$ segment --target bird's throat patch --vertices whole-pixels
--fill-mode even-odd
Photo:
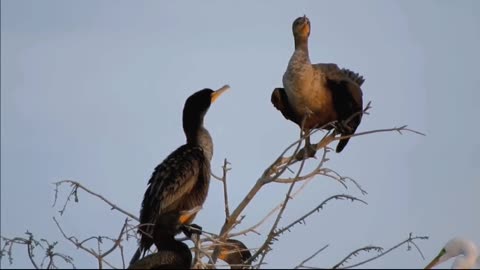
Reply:
[[[186,224],[190,224],[193,220],[196,213],[189,213],[187,214],[181,215],[179,218],[179,223],[183,225]]]

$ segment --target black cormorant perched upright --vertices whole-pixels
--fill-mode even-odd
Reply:
[[[303,129],[306,133],[312,129],[317,128],[332,129],[324,125],[337,120],[336,131],[344,136],[354,134],[361,121],[363,104],[361,86],[364,81],[363,77],[356,73],[347,69],[341,69],[335,64],[311,64],[308,49],[308,40],[310,32],[310,20],[304,16],[296,19],[292,26],[295,44],[295,49],[283,77],[283,88],[276,88],[272,93],[271,100],[274,106],[279,110],[285,118],[294,122],[301,127],[304,120]],[[336,150],[337,153],[341,152],[348,142],[349,138],[339,140]],[[314,156],[316,151],[312,148],[309,137],[306,137],[306,146],[309,156]]]
[[[145,192],[140,213],[140,227],[138,231],[141,237],[138,249],[130,263],[137,261],[151,246],[154,242],[152,238],[154,234],[154,224],[160,223],[165,214],[174,212],[184,212],[189,214],[179,216],[179,225],[190,224],[193,220],[197,212],[188,211],[202,206],[207,196],[210,179],[210,163],[213,153],[213,145],[211,136],[203,125],[204,117],[212,103],[223,93],[230,88],[227,84],[218,90],[204,89],[193,94],[186,100],[183,112],[183,127],[186,137],[186,143],[175,150],[160,164],[156,167],[148,183],[148,187]]]

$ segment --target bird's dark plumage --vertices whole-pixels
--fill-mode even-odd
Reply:
[[[225,244],[221,245],[221,249],[220,254],[218,258],[226,262],[230,265],[231,269],[245,269],[249,268],[250,264],[244,263],[252,256],[251,253],[244,243],[238,240],[229,238],[231,239],[227,239]]]
[[[129,266],[129,269],[190,269],[192,261],[192,255],[190,250],[186,244],[177,240],[173,239],[169,241],[165,241],[164,247],[160,248],[156,253],[148,255],[141,260],[137,261]]]
[[[188,269],[191,267],[192,259],[192,255],[190,250],[186,244],[173,238],[180,226],[178,222],[180,216],[185,213],[174,211],[163,214],[163,215],[155,225],[153,232],[152,239],[157,248],[157,252],[145,257],[141,260],[137,261],[129,266],[129,269]]]
[[[138,231],[141,236],[138,250],[131,260],[131,264],[138,260],[141,254],[146,252],[154,242],[153,235],[161,235],[168,240],[180,231],[180,225],[191,223],[198,211],[191,211],[201,207],[205,201],[208,193],[210,178],[210,163],[213,153],[213,144],[209,133],[203,126],[203,119],[211,104],[229,87],[225,86],[216,91],[205,89],[197,92],[190,96],[185,103],[183,114],[183,128],[188,142],[180,147],[173,152],[160,164],[156,167],[149,181],[144,197],[140,214],[140,222],[141,226]],[[172,216],[178,218],[175,222],[171,222]]]
[[[364,81],[362,76],[348,69],[341,69],[335,64],[311,64],[308,49],[308,38],[310,34],[310,20],[305,16],[296,19],[292,26],[295,44],[295,50],[290,60],[286,71],[283,77],[284,88],[275,88],[271,97],[271,102],[282,114],[285,118],[295,123],[307,131],[316,128],[332,129],[330,123],[337,122],[335,130],[343,136],[354,134],[361,121],[363,104],[361,86]],[[336,152],[341,152],[350,138],[340,140],[337,146]],[[305,145],[309,146],[309,136]]]

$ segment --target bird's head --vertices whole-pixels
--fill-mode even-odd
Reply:
[[[226,85],[215,91],[208,88],[198,91],[193,94],[186,100],[184,108],[189,108],[189,109],[197,112],[201,112],[205,113],[209,108],[211,104],[215,102],[218,97],[230,88],[228,85]]]
[[[183,128],[187,138],[187,142],[192,143],[202,143],[204,144],[211,140],[209,133],[202,129],[204,118],[211,104],[216,101],[217,98],[230,88],[228,85],[226,85],[215,91],[207,88],[194,93],[186,100],[185,105],[183,111]]]
[[[218,256],[218,258],[228,263],[231,267],[231,269],[245,269],[250,263],[248,265],[244,263],[253,256],[244,243],[240,241],[235,239],[229,238],[220,246],[220,253]],[[216,247],[212,245],[208,249],[212,250]]]
[[[293,33],[295,37],[304,38],[308,38],[310,33],[310,22],[308,18],[305,14],[303,17],[298,17],[293,23],[292,27]]]
[[[444,247],[434,259],[424,268],[426,269],[430,269],[435,266],[448,260],[459,255],[464,255],[466,258],[457,258],[452,267],[453,268],[471,268],[466,266],[470,264],[470,262],[474,264],[478,251],[474,243],[469,240],[457,237],[456,237],[447,242],[447,243]],[[473,261],[471,262],[468,261],[468,255],[473,255]]]

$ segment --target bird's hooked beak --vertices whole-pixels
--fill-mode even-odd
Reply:
[[[443,248],[438,255],[424,268],[426,269],[430,269],[432,268],[441,262],[440,259],[446,252],[445,248],[444,250]]]
[[[303,19],[303,23],[309,23],[309,18],[304,14],[303,18],[302,16]]]
[[[229,89],[230,89],[230,86],[228,85],[224,85],[224,86],[215,91],[211,94],[211,103],[215,102],[216,99],[225,92]]]

